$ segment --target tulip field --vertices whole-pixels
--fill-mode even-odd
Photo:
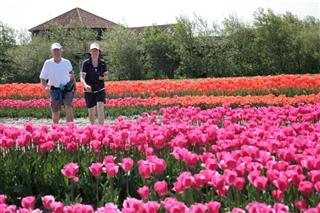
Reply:
[[[278,76],[230,78],[168,81],[170,80],[124,82],[106,82],[107,93],[106,112],[108,116],[114,117],[114,123],[103,125],[89,125],[81,127],[71,123],[61,125],[41,126],[26,122],[22,128],[0,123],[0,213],[20,212],[89,213],[217,213],[221,212],[244,213],[278,213],[295,212],[320,213],[320,94],[320,75],[282,75]],[[0,84],[0,117],[50,117],[50,100],[38,84]],[[81,88],[78,84],[78,94],[74,102],[76,117],[87,116]],[[136,118],[125,117],[134,115]]]

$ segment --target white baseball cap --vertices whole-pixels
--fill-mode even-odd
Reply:
[[[101,50],[100,49],[100,47],[98,43],[92,43],[90,46],[90,50],[95,49]]]
[[[51,46],[51,50],[58,49],[60,49],[61,51],[62,47],[59,43],[53,43]]]

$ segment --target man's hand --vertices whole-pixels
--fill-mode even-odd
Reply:
[[[48,85],[46,86],[44,87],[46,88],[44,88],[46,92],[50,93],[50,86]]]

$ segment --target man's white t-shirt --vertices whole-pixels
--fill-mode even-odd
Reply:
[[[46,60],[41,71],[40,78],[41,79],[48,80],[48,84],[55,87],[59,87],[66,84],[70,81],[70,74],[72,70],[73,69],[70,61],[66,59],[62,58],[60,62],[56,63],[53,58]]]

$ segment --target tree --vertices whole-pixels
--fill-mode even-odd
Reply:
[[[144,77],[142,74],[141,49],[139,45],[139,40],[137,34],[133,31],[129,29],[122,27],[118,27],[108,32],[105,36],[105,40],[107,43],[108,52],[107,57],[109,65],[110,71],[110,75],[111,79],[120,80],[130,80],[128,79],[135,80],[141,79]]]
[[[249,25],[247,25],[242,22],[235,16],[230,16],[223,21],[223,29],[221,33],[221,37],[225,40],[226,45],[224,51],[226,63],[224,70],[229,71],[229,75],[254,75],[258,73],[256,64],[258,63],[259,59],[257,58],[254,44],[255,38],[255,33],[253,28]]]
[[[63,57],[69,59],[73,65],[76,75],[79,76],[80,63],[88,56],[89,43],[95,41],[97,37],[97,33],[94,31],[76,22],[72,22],[68,29],[58,25],[52,25],[50,31],[44,32],[38,35],[34,36],[30,39],[26,36],[20,35],[22,43],[11,50],[8,56],[13,59],[13,70],[6,80],[8,82],[16,81],[21,82],[39,82],[39,75],[42,67],[45,60],[51,57],[50,47],[53,42],[58,42],[62,44],[63,48]]]
[[[174,71],[178,68],[179,64],[179,59],[176,52],[173,41],[173,38],[170,32],[164,32],[154,26],[146,29],[142,36],[142,42],[141,40],[142,45],[143,53],[145,57],[145,65],[147,72],[147,78],[170,78],[170,79],[174,78]]]
[[[216,43],[217,39],[217,29],[215,25],[209,28],[207,21],[197,15],[196,20],[192,21],[186,17],[179,17],[175,26],[174,31],[174,43],[177,49],[180,59],[180,66],[178,70],[179,74],[184,77],[192,78],[207,77],[210,72],[214,69],[215,63],[215,59],[216,55],[219,51],[219,44]]]
[[[14,48],[16,44],[15,37],[15,32],[13,29],[1,22],[0,23],[0,71],[1,69],[0,76],[0,82],[6,82],[8,78],[10,78],[12,70],[12,66],[13,62],[12,58],[10,57],[8,53],[10,49]]]

